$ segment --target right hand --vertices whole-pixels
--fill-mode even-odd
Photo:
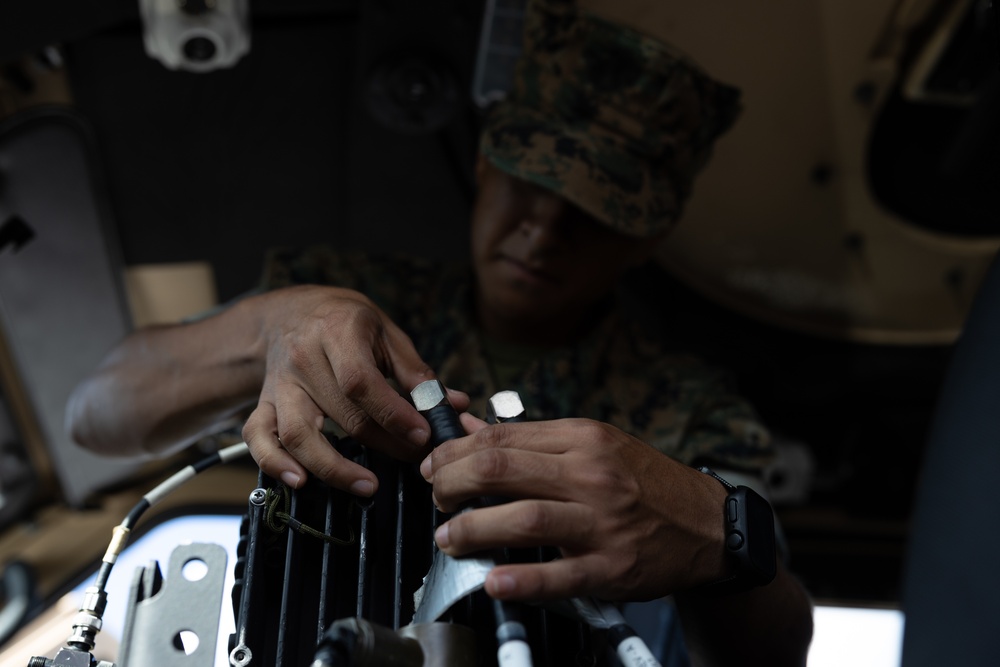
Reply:
[[[372,496],[378,484],[373,472],[341,456],[321,433],[325,416],[329,417],[357,441],[397,458],[416,461],[425,455],[430,426],[411,404],[389,385],[386,378],[393,378],[406,391],[435,375],[419,356],[409,338],[373,303],[359,292],[335,287],[301,286],[272,291],[256,297],[261,344],[265,347],[265,374],[258,404],[244,425],[243,436],[260,470],[296,489],[304,483],[308,470],[330,486],[362,496]],[[449,398],[459,411],[468,407],[466,395],[449,391]]]

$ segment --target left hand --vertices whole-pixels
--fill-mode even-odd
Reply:
[[[650,599],[719,579],[725,576],[722,511],[726,490],[713,479],[670,458],[645,443],[609,425],[584,419],[490,425],[464,413],[461,420],[469,436],[441,444],[424,460],[420,471],[432,485],[436,505],[450,513],[472,498],[503,495],[513,502],[455,515],[435,535],[439,548],[454,556],[500,547],[557,546],[564,557],[547,563],[499,565],[487,577],[486,590],[493,598],[535,600],[591,595],[609,600],[639,600]]]

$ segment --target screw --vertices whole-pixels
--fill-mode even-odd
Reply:
[[[249,502],[256,506],[263,506],[266,495],[266,491],[262,488],[258,488],[251,492],[249,498]]]

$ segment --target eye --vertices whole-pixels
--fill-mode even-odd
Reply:
[[[510,181],[512,185],[512,190],[515,195],[526,198],[537,196],[545,191],[543,188],[531,182],[511,176]]]

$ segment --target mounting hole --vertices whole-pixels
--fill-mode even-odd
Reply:
[[[187,655],[191,655],[197,650],[200,643],[199,637],[193,631],[187,630],[182,630],[175,635],[173,639],[173,644],[176,649],[183,652]]]
[[[182,568],[181,572],[185,579],[192,582],[201,580],[208,574],[208,566],[202,559],[193,558],[185,563]]]
[[[197,35],[191,37],[184,42],[182,46],[182,50],[185,57],[189,60],[195,63],[205,63],[211,61],[217,54],[218,48],[214,40],[205,35]]]

